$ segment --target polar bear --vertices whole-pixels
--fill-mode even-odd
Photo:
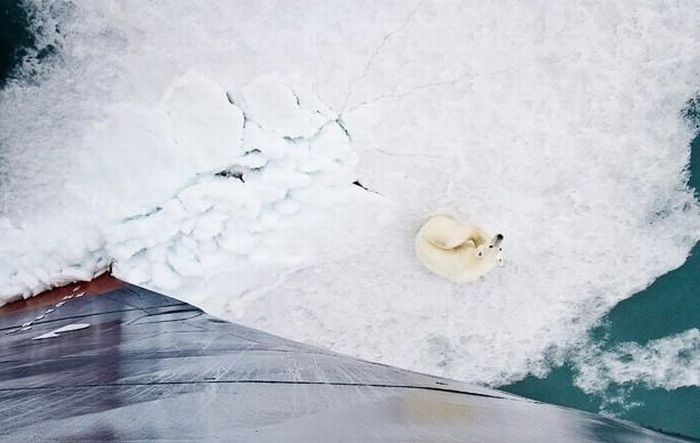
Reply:
[[[488,272],[498,264],[503,264],[501,243],[504,238],[502,234],[497,234],[491,240],[482,229],[473,225],[463,223],[448,215],[439,214],[431,217],[425,222],[418,232],[415,241],[415,252],[420,261],[432,272],[455,282],[467,282],[474,281]]]

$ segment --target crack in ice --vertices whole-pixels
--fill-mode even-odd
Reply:
[[[351,97],[354,86],[368,75],[376,59],[384,48],[389,42],[394,35],[401,32],[407,28],[413,20],[419,8],[424,4],[425,0],[422,0],[412,9],[400,26],[384,35],[379,45],[377,46],[367,62],[361,75],[356,78],[349,83],[344,101],[341,107],[342,110],[339,114],[343,113]]]

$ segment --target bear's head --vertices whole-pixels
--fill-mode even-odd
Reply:
[[[487,262],[498,263],[499,265],[503,265],[502,250],[501,244],[505,236],[499,233],[494,236],[489,242],[484,243],[476,248],[475,252],[477,259]]]

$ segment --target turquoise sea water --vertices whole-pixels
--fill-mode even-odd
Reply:
[[[612,385],[604,392],[595,394],[586,393],[576,386],[574,380],[577,374],[576,364],[568,360],[563,366],[555,368],[544,378],[529,377],[501,388],[510,392],[543,401],[595,412],[605,412],[671,433],[679,433],[700,439],[700,387],[690,387],[671,390],[650,388],[642,384]],[[634,342],[643,345],[652,340],[666,337],[695,328],[700,328],[700,246],[696,246],[687,262],[681,267],[657,279],[650,287],[615,306],[596,328],[588,332],[593,345],[603,350],[611,350],[622,343]],[[0,0],[0,87],[12,74],[12,70],[36,43],[28,26],[29,18],[18,0]],[[700,135],[692,143],[690,186],[700,190]],[[696,98],[683,113],[690,122],[700,127],[700,103]],[[42,52],[35,47],[37,58],[41,59]],[[610,402],[617,398],[622,398],[622,402]]]

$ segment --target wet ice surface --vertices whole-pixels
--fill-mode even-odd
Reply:
[[[679,113],[700,82],[698,10],[694,2],[649,2],[631,7],[627,2],[594,2],[585,6],[543,3],[435,4],[428,2],[347,2],[299,6],[282,1],[200,6],[185,1],[149,6],[141,2],[37,5],[47,23],[60,23],[60,59],[36,86],[18,83],[0,92],[2,212],[0,219],[0,299],[32,295],[52,285],[90,278],[113,262],[116,277],[179,297],[227,319],[364,358],[469,381],[498,384],[544,370],[611,306],[649,284],[657,276],[682,264],[700,232],[699,207],[685,184],[691,132]],[[454,285],[430,274],[413,258],[413,236],[426,215],[439,207],[459,211],[490,232],[504,232],[506,265],[471,285]]]

